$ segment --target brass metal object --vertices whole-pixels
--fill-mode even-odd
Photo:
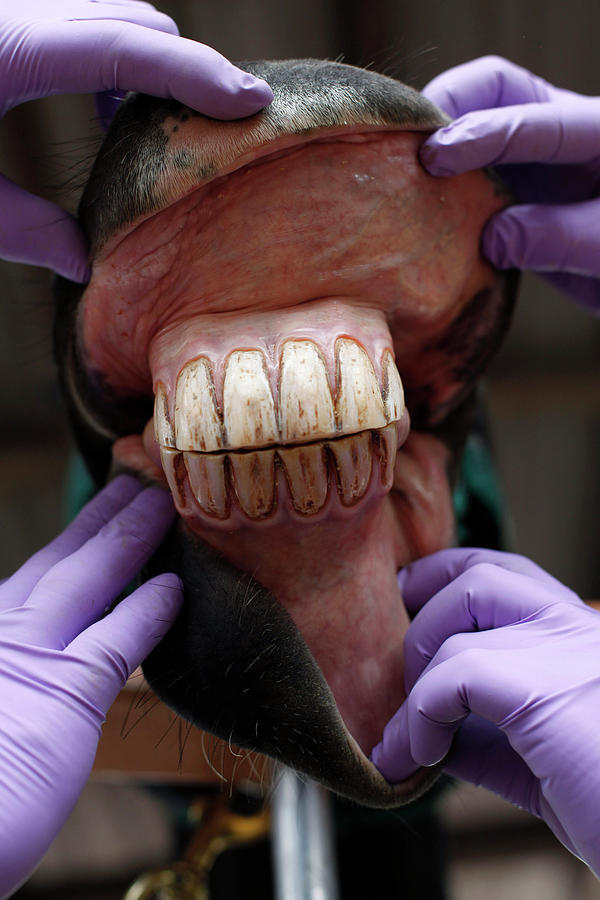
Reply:
[[[130,886],[123,900],[209,900],[209,895],[206,874],[196,872],[184,862],[176,862],[169,868],[147,872],[142,875]]]
[[[210,872],[218,856],[229,848],[261,839],[270,833],[270,810],[263,807],[257,814],[243,815],[232,811],[228,799],[218,794],[196,801],[190,809],[190,816],[199,823],[185,854],[184,859],[164,868],[146,872],[139,876],[126,893],[123,900],[210,900],[208,885]]]

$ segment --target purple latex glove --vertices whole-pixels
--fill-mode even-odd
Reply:
[[[401,781],[420,765],[429,766],[442,760],[450,750],[445,769],[451,774],[487,788],[546,821],[559,840],[600,875],[600,613],[586,606],[573,592],[525,558],[486,550],[459,549],[443,551],[413,563],[400,573],[399,582],[407,608],[416,614],[405,638],[405,676],[408,698],[385,728],[382,742],[373,749],[372,760],[390,782]]]
[[[210,47],[179,37],[174,20],[156,11],[151,4],[137,0],[24,0],[13,3],[0,0],[0,118],[15,105],[37,98],[63,93],[133,90],[177,100],[211,117],[229,119],[251,115],[272,101],[272,92],[266,83],[238,69]],[[77,282],[88,280],[87,247],[76,221],[57,205],[24,191],[0,174],[0,258],[48,267]],[[104,101],[102,113],[106,116],[108,107]]]
[[[477,167],[496,166],[519,203],[494,216],[483,231],[482,253],[499,268],[534,269],[592,311],[600,315],[600,197],[600,97],[583,96],[554,86],[532,73],[500,57],[486,56],[449,70],[431,81],[422,92],[457,121],[435,132],[421,148],[421,162],[432,175],[454,175]]]
[[[144,490],[135,479],[122,475],[102,491],[58,538],[34,556],[0,587],[0,897],[6,898],[29,876],[68,816],[90,773],[105,715],[125,681],[169,629],[180,608],[182,597],[180,580],[170,573],[149,581],[118,604],[108,616],[97,621],[165,537],[175,516],[169,493],[156,487]]]

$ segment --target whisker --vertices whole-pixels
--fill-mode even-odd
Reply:
[[[183,740],[180,744],[180,750],[177,771],[181,773],[183,762],[183,756],[187,742],[194,726],[194,722],[188,722],[187,727]],[[181,738],[181,729],[178,736]],[[180,719],[180,723],[181,722],[185,721]]]
[[[157,749],[165,738],[179,717],[177,714],[173,714],[171,720],[169,724],[158,741],[154,744],[154,749]]]
[[[223,782],[227,782],[227,779],[222,772],[219,772],[209,757],[206,747],[205,741],[207,737],[207,733],[203,731],[202,733],[201,742],[202,749],[205,761],[213,773]],[[215,745],[212,746],[216,749]]]
[[[130,727],[130,728],[122,733],[121,736],[123,740],[127,739],[133,730],[155,707],[161,703],[160,699],[156,698],[153,704],[143,712]]]

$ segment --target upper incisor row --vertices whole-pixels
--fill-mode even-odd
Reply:
[[[284,343],[281,360],[278,411],[273,398],[263,354],[260,350],[242,350],[231,352],[224,375],[222,415],[219,411],[209,359],[201,357],[186,364],[177,381],[173,422],[169,416],[168,399],[162,385],[158,386],[155,403],[155,428],[157,441],[162,446],[194,451],[206,452],[308,442],[382,427],[401,418],[405,407],[402,384],[390,350],[385,351],[382,361],[383,385],[380,389],[371,361],[363,348],[357,342],[347,338],[336,341],[337,393],[334,400],[330,389],[325,363],[315,343],[309,340],[291,340]]]

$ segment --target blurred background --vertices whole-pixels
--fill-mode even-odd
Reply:
[[[181,33],[211,45],[232,59],[311,57],[336,59],[387,73],[420,88],[444,69],[482,54],[499,53],[557,84],[587,94],[600,94],[597,41],[600,30],[600,4],[580,0],[498,0],[494,4],[471,0],[417,0],[306,0],[301,4],[283,0],[164,0],[157,5],[178,22]],[[600,597],[598,508],[600,504],[600,369],[600,324],[537,277],[525,275],[512,332],[489,373],[486,388],[496,462],[509,515],[511,548],[535,560],[588,599]],[[3,429],[0,501],[5,523],[0,549],[0,578],[7,575],[59,530],[63,522],[63,481],[71,446],[57,389],[51,352],[52,305],[47,272],[0,262],[2,301],[0,305],[0,370],[4,387],[0,400]],[[442,814],[449,828],[450,868],[448,896],[457,900],[486,895],[489,900],[520,894],[529,898],[600,897],[599,885],[539,826],[480,791],[466,789],[446,799]],[[73,211],[100,138],[91,97],[73,96],[34,102],[10,111],[0,126],[0,169],[28,189],[51,197]],[[122,872],[139,864],[126,854],[126,841],[117,840],[104,863],[84,864],[89,852],[68,843],[83,832],[98,851],[93,829],[98,821],[106,836],[124,824],[121,808],[134,809],[135,800],[95,785],[82,797],[76,826],[69,824],[34,884],[59,884],[74,871]],[[145,843],[156,859],[158,832]]]

